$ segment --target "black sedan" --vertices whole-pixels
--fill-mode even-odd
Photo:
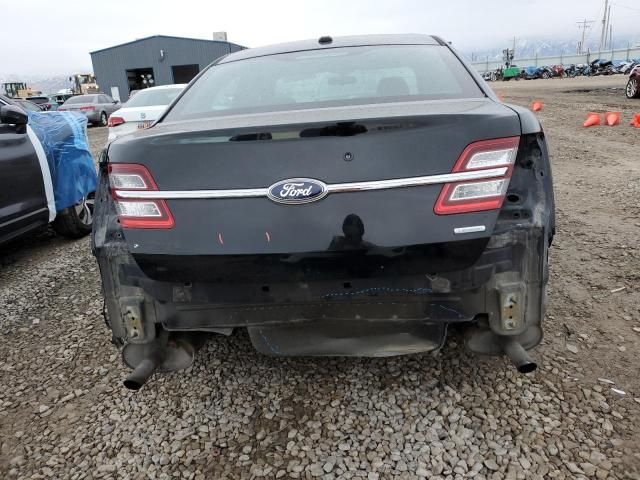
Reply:
[[[190,366],[197,348],[209,334],[230,334],[234,328],[246,328],[256,349],[268,355],[319,355],[388,356],[440,349],[452,324],[463,330],[467,347],[477,354],[508,355],[522,373],[537,367],[526,351],[541,342],[547,279],[547,254],[554,232],[554,204],[549,160],[543,131],[531,111],[500,102],[474,70],[447,42],[430,35],[387,35],[319,39],[245,50],[218,59],[196,78],[152,127],[112,142],[102,157],[92,246],[100,266],[112,334],[132,372],[124,385],[139,389],[156,368],[171,370]]]

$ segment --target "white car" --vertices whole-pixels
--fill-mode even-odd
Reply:
[[[173,100],[184,88],[187,84],[174,84],[170,85],[158,86],[145,89],[138,92],[109,117],[108,124],[109,129],[108,140],[110,142],[123,135],[134,132],[139,129],[143,129],[149,127],[164,111]]]

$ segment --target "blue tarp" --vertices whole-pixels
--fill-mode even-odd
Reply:
[[[29,112],[29,125],[40,141],[45,153],[51,174],[56,210],[60,211],[77,203],[89,193],[95,191],[97,183],[97,175],[92,156],[89,149],[86,135],[87,121],[86,116],[71,112]]]

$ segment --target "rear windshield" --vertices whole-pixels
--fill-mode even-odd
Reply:
[[[41,104],[46,103],[49,101],[48,97],[28,97],[27,100],[34,103]]]
[[[167,114],[166,120],[179,120],[236,114],[305,109],[335,106],[407,101],[482,97],[483,93],[464,67],[447,47],[433,45],[378,45],[314,50],[265,56],[216,65],[208,69]]]
[[[143,90],[139,92],[133,97],[128,100],[122,107],[137,107],[160,106],[167,106],[179,94],[182,88],[160,88],[162,89],[147,90]]]
[[[68,99],[65,103],[68,104],[91,103],[95,103],[94,102],[97,96],[95,95],[85,95],[81,96],[75,96]]]

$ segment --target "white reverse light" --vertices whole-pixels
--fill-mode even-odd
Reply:
[[[147,189],[148,187],[144,180],[140,175],[133,173],[115,173],[111,172],[109,176],[112,188],[116,189],[133,190],[131,189],[142,190]]]
[[[507,166],[513,164],[516,158],[517,148],[505,149],[479,152],[472,155],[467,164],[466,169],[491,168],[498,166]]]

